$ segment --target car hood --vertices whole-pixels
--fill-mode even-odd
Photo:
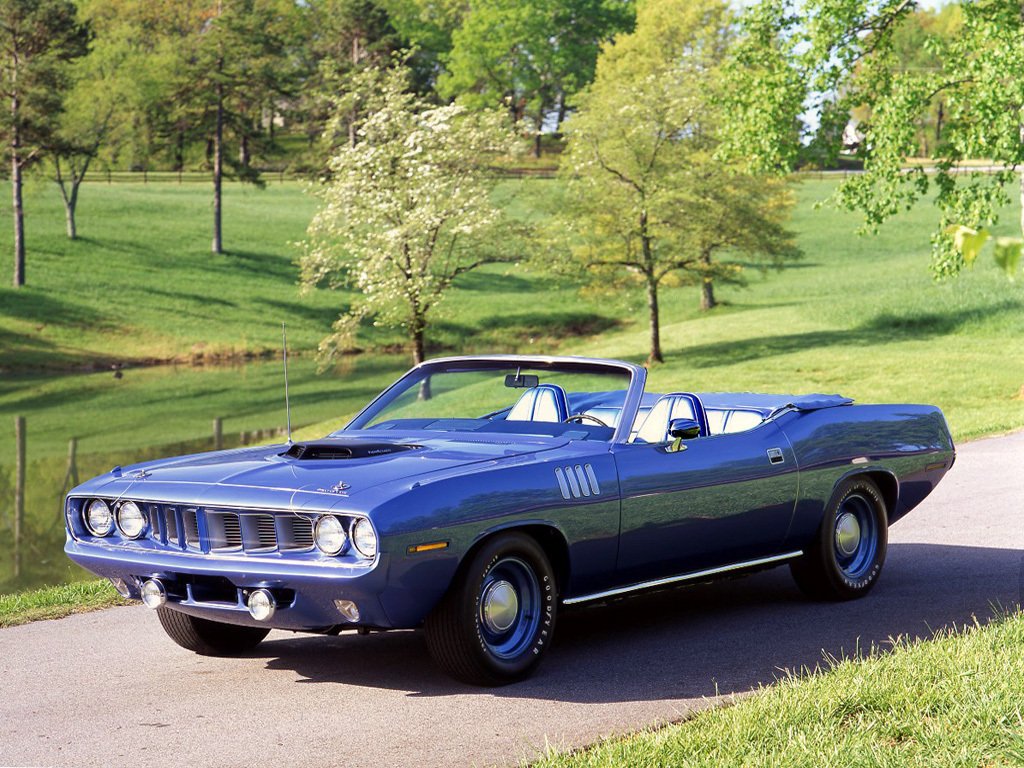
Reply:
[[[379,432],[355,432],[349,436],[192,455],[143,463],[116,469],[76,489],[75,493],[93,493],[178,503],[239,505],[269,507],[334,507],[341,499],[350,499],[388,483],[422,480],[473,465],[492,464],[564,446],[568,439],[539,436],[414,433],[381,437]]]

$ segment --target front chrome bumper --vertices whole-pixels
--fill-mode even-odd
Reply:
[[[388,628],[395,626],[383,608],[381,597],[387,586],[388,557],[380,553],[371,563],[357,566],[275,558],[231,557],[209,554],[147,550],[83,542],[69,537],[64,550],[73,561],[90,571],[106,578],[119,578],[125,582],[132,598],[139,598],[139,587],[145,579],[158,578],[168,590],[167,607],[199,617],[227,623],[303,631],[321,631],[343,625]],[[245,601],[249,591],[260,588],[270,590],[278,600],[278,608],[270,621],[260,623],[250,616]],[[350,623],[335,604],[335,600],[351,600],[359,607],[360,617],[358,624]]]

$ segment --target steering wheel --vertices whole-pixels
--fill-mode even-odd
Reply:
[[[603,427],[610,428],[612,427],[597,417],[586,413],[579,413],[568,416],[563,423],[570,423],[574,421],[581,421],[585,419],[588,419]]]

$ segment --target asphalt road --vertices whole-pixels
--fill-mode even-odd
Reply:
[[[171,644],[147,608],[128,607],[0,630],[0,765],[123,766],[380,765],[514,765],[549,748],[567,748],[648,725],[679,719],[726,696],[772,682],[783,669],[817,665],[825,652],[837,656],[901,634],[927,636],[937,629],[991,616],[994,605],[1017,606],[1024,591],[1024,526],[1022,522],[1024,433],[962,445],[956,465],[930,499],[891,530],[889,557],[880,583],[867,599],[847,604],[816,604],[802,599],[783,568],[727,582],[656,594],[563,614],[555,647],[535,678],[503,689],[475,689],[450,681],[432,666],[420,635],[410,632],[328,638],[274,632],[249,658],[201,659]]]

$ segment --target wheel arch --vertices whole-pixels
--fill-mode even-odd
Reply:
[[[559,594],[567,588],[571,572],[568,542],[563,532],[554,524],[543,522],[519,522],[493,529],[479,536],[461,557],[458,570],[461,573],[478,549],[496,536],[517,532],[526,534],[535,540],[545,553],[555,573]]]
[[[899,483],[897,478],[890,470],[875,467],[856,470],[843,475],[836,483],[833,489],[833,495],[842,483],[852,479],[863,477],[872,481],[881,494],[886,506],[886,516],[891,524],[899,498]]]

